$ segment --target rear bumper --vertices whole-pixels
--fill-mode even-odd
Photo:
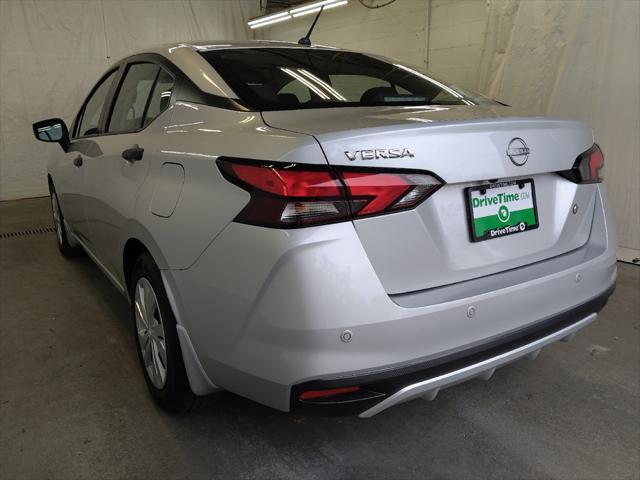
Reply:
[[[596,320],[597,314],[604,306],[615,289],[615,285],[590,301],[541,321],[533,325],[474,348],[409,367],[332,381],[317,380],[293,386],[291,396],[291,411],[304,414],[335,415],[358,415],[362,417],[371,417],[395,405],[419,397],[434,400],[440,390],[473,378],[489,379],[497,368],[506,365],[524,357],[534,359],[543,347],[560,340],[568,341],[580,330]],[[363,393],[361,400],[352,395],[350,399],[340,402],[340,396],[326,398],[322,401],[300,401],[300,396],[304,391],[330,389],[358,385]]]
[[[181,343],[186,360],[191,386],[195,393],[204,394],[217,386],[278,409],[332,414],[341,412],[340,408],[298,402],[300,392],[336,385],[368,385],[375,394],[346,413],[362,414],[382,401],[392,404],[478,374],[492,370],[472,366],[495,357],[495,366],[527,354],[517,349],[531,343],[531,350],[541,348],[537,341],[550,335],[569,336],[562,330],[576,323],[576,330],[587,323],[578,323],[601,309],[616,279],[616,239],[603,202],[595,210],[590,239],[582,248],[546,261],[464,283],[405,295],[388,296],[372,267],[352,224],[344,223],[286,231],[231,223],[212,243],[193,266],[184,270],[164,270],[163,275],[182,336]],[[422,384],[450,373],[442,384]],[[345,330],[351,331],[351,341],[342,341]]]

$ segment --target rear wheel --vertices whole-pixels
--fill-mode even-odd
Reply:
[[[70,244],[64,220],[55,189],[52,184],[50,187],[50,195],[52,210],[52,214],[58,247],[63,256],[68,257],[74,257],[81,253],[81,247]]]
[[[132,271],[130,296],[132,300],[131,313],[134,326],[138,355],[149,391],[157,403],[165,410],[171,413],[190,410],[204,403],[204,397],[198,397],[192,393],[189,386],[176,328],[176,321],[165,291],[159,270],[149,253],[143,253],[137,259]]]

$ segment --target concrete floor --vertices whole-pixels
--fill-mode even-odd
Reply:
[[[310,418],[281,413],[227,393],[219,403],[189,416],[169,416],[158,410],[147,394],[134,349],[127,304],[87,258],[69,261],[58,255],[53,233],[0,240],[0,479],[37,478],[240,478],[289,479],[530,478],[640,478],[640,331],[640,267],[620,263],[618,288],[597,322],[580,333],[573,342],[556,344],[544,350],[535,362],[523,361],[499,370],[490,382],[474,381],[443,391],[433,403],[419,400],[399,406],[368,420],[353,418]],[[0,233],[51,225],[47,198],[0,203]]]

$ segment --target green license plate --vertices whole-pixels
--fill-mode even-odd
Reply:
[[[535,194],[535,189],[533,179],[520,180],[470,187],[466,189],[469,224],[472,241],[477,242],[519,233],[538,228],[538,219]]]

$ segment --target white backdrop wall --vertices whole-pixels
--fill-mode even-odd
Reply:
[[[362,7],[357,0],[351,0],[347,6],[324,12],[313,36],[314,42],[382,54],[425,68],[459,85],[473,89],[514,106],[528,109],[532,114],[577,118],[587,122],[594,130],[596,140],[604,150],[606,159],[605,179],[622,249],[630,249],[638,256],[640,244],[640,0],[398,0],[389,6],[372,10]],[[261,38],[295,41],[306,33],[310,22],[308,16],[256,31]]]
[[[48,194],[43,153],[48,146],[32,138],[31,124],[40,119],[58,116],[70,123],[87,93],[110,64],[131,53],[156,44],[187,40],[243,39],[251,37],[245,21],[259,13],[259,0],[174,0],[152,1],[113,0],[61,1],[0,0],[0,200],[38,196]]]
[[[477,89],[514,106],[524,107],[536,114],[582,119],[593,128],[596,141],[605,153],[605,180],[621,247],[636,250],[634,256],[639,256],[640,238],[640,1],[592,1],[562,2],[504,1],[490,3],[486,38],[478,75]]]

